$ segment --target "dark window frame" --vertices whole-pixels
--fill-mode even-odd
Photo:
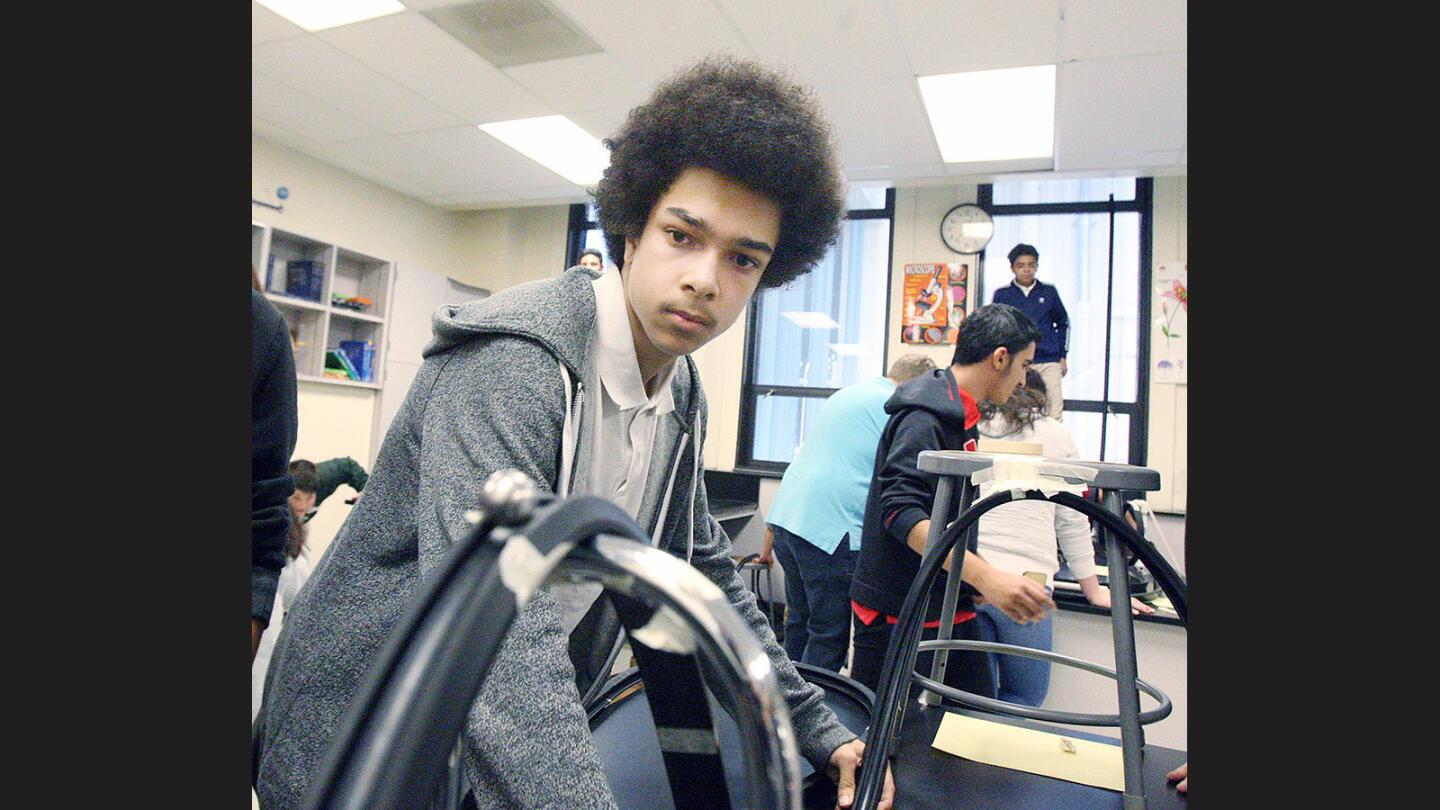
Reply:
[[[758,400],[765,396],[776,395],[805,398],[826,399],[840,389],[824,387],[765,385],[756,384],[754,378],[758,345],[758,328],[760,289],[748,308],[746,342],[743,364],[739,424],[736,453],[736,468],[740,470],[778,476],[788,468],[788,462],[753,459],[755,420]],[[882,370],[888,367],[891,292],[892,284],[895,223],[895,188],[886,188],[885,207],[873,209],[853,209],[846,212],[845,220],[887,219],[890,225],[886,264],[887,270],[884,335],[882,350]]]
[[[583,247],[584,237],[586,232],[600,227],[598,219],[592,220],[586,215],[590,204],[584,203],[575,203],[570,205],[567,237],[565,266],[567,269],[577,264]]]
[[[1142,467],[1147,463],[1150,342],[1150,310],[1152,303],[1153,177],[1137,177],[1135,199],[1061,203],[993,204],[993,184],[980,184],[977,194],[977,204],[993,216],[1095,213],[1139,213],[1140,220],[1138,320],[1140,341],[1137,353],[1138,372],[1136,403],[1110,402],[1108,388],[1102,392],[1104,400],[1073,400],[1066,396],[1064,404],[1066,410],[1100,413],[1105,420],[1105,414],[1125,414],[1130,417],[1129,464]],[[983,303],[987,301],[983,271],[980,275],[979,299]],[[981,251],[979,262],[984,267],[987,251]],[[1106,355],[1105,360],[1108,367],[1111,359]],[[1113,326],[1107,322],[1107,333]],[[1099,454],[1104,455],[1103,443]]]

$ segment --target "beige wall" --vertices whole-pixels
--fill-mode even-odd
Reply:
[[[452,275],[455,279],[496,291],[528,281],[560,274],[565,268],[565,252],[568,227],[568,205],[558,205],[459,212],[457,258],[467,276]]]
[[[252,220],[406,266],[411,266],[494,291],[563,271],[568,209],[566,205],[458,212],[445,210],[388,189],[263,138],[252,136],[252,197],[275,203],[275,190],[283,185],[290,191],[282,212],[252,203]],[[348,455],[370,470],[374,464],[370,442],[377,418],[377,391],[301,381],[298,388],[299,429],[295,456],[317,461]],[[343,486],[307,525],[312,560],[318,560],[352,508],[342,502],[353,493]],[[406,293],[399,285],[393,292],[399,298]]]
[[[886,334],[886,367],[903,354],[916,353],[928,356],[939,367],[949,366],[954,352],[954,344],[920,345],[901,342],[901,327],[905,264],[943,262],[955,264],[966,263],[970,264],[969,287],[971,297],[978,286],[978,257],[954,253],[942,241],[939,231],[940,222],[950,208],[963,202],[975,203],[978,188],[975,183],[897,189],[888,326]]]
[[[283,212],[252,204],[251,213],[254,220],[401,264],[411,264],[465,281],[460,252],[461,223],[456,214],[388,189],[263,138],[252,136],[252,197],[275,203],[275,189],[284,185],[290,191]]]
[[[370,442],[375,414],[375,391],[300,380],[297,389],[297,401],[299,429],[294,457],[318,462],[348,455],[370,471],[375,459],[370,454]],[[343,501],[356,493],[348,486],[344,484],[322,504],[314,518],[307,525],[309,555],[312,562],[318,562],[352,508]]]
[[[1153,508],[1159,511],[1185,513],[1188,476],[1187,428],[1188,424],[1188,386],[1184,384],[1158,383],[1152,380],[1149,390],[1149,427],[1147,465],[1161,473],[1161,490],[1149,495],[1147,499]],[[1155,180],[1154,195],[1153,259],[1154,263],[1188,259],[1188,177],[1162,177]]]
[[[468,211],[450,211],[427,204],[331,166],[275,142],[252,135],[252,193],[255,198],[275,202],[274,190],[283,185],[290,190],[282,213],[252,203],[252,219],[403,265],[411,265],[476,286],[496,291],[532,279],[563,272],[569,206],[560,205]]]

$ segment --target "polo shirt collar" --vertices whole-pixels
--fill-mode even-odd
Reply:
[[[647,396],[636,358],[633,335],[619,270],[609,266],[593,281],[596,303],[596,319],[597,341],[595,362],[605,391],[622,411],[652,403],[658,416],[669,413],[674,409],[671,385],[677,364],[673,360],[662,374],[655,396]]]

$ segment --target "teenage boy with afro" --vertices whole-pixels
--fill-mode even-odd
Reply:
[[[368,665],[424,575],[470,527],[462,516],[478,502],[480,486],[496,469],[517,468],[550,492],[606,496],[630,513],[658,547],[686,560],[723,590],[769,654],[791,713],[801,756],[840,779],[839,804],[848,807],[864,745],[822,703],[823,692],[799,677],[735,570],[729,538],[709,513],[700,455],[705,439],[706,401],[691,353],[729,328],[759,289],[779,286],[812,269],[837,237],[846,202],[828,125],[811,93],[763,67],[729,59],[709,59],[669,79],[606,142],[612,159],[594,193],[614,270],[573,268],[559,277],[517,286],[479,302],[441,308],[421,369],[384,440],[366,490],[287,620],[266,687],[257,792],[266,809],[298,804]],[[567,625],[587,606],[583,595],[568,605],[543,588],[518,616],[467,719],[465,776],[476,806],[484,808],[609,808],[615,806],[587,725],[567,650]],[[894,790],[888,777],[884,808]]]

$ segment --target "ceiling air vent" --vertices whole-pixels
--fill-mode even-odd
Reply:
[[[494,66],[501,68],[601,52],[602,48],[546,0],[477,0],[472,2],[424,11],[423,15]]]

